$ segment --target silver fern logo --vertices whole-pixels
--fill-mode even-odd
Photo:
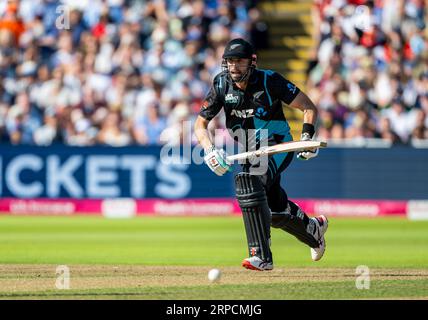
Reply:
[[[260,97],[264,92],[265,91],[259,91],[255,93],[254,92],[253,96],[255,99],[259,99]]]

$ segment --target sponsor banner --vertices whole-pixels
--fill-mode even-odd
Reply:
[[[0,199],[0,213],[16,215],[68,215],[79,214],[102,215],[109,218],[129,218],[138,215],[183,216],[217,216],[240,215],[241,211],[236,200],[232,198],[220,198],[216,199],[204,198],[174,200],[156,199],[142,199],[122,198],[98,200],[94,199],[7,199]],[[328,216],[370,217],[385,216],[398,216],[407,214],[412,219],[422,219],[427,218],[428,206],[428,201],[410,201],[408,205],[407,201],[392,201],[386,200],[382,201],[364,200],[323,200],[297,199],[296,202],[303,210],[311,215],[317,215],[324,214]]]
[[[97,215],[101,213],[101,201],[89,199],[82,200],[70,199],[21,199],[7,198],[5,199],[0,199],[0,213],[16,215],[57,215],[64,216],[76,214],[80,214]]]
[[[407,206],[407,218],[410,220],[428,220],[428,200],[409,200]]]
[[[325,214],[323,215],[333,216],[372,217],[390,215],[405,215],[406,211],[407,201],[377,200],[343,200],[321,199],[311,200],[313,199],[296,199],[296,203],[306,212],[316,215]]]
[[[137,212],[137,205],[134,199],[119,198],[117,199],[107,199],[102,201],[101,208],[102,213],[104,217],[109,218],[130,218],[135,216]]]
[[[234,214],[238,215],[241,214],[240,208],[235,199],[186,199],[173,201],[171,200],[165,200],[155,199],[153,200],[142,200],[138,201],[138,212],[142,214],[146,213],[167,216],[201,216],[214,215],[221,216]]]
[[[63,216],[74,215],[102,215],[108,218],[129,218],[139,215],[182,216],[206,216],[210,215],[221,216],[240,214],[240,209],[235,199],[226,198],[214,199],[195,199],[171,200],[150,199],[138,200],[128,198],[106,199],[102,200],[98,199],[20,199],[8,198],[0,200],[0,214],[23,215],[59,215]]]

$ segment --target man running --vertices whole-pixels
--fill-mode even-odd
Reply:
[[[225,47],[222,64],[223,71],[216,76],[203,104],[195,124],[195,133],[205,152],[204,161],[215,174],[221,176],[230,171],[232,164],[227,162],[225,150],[215,148],[207,130],[208,124],[223,107],[226,115],[226,126],[233,137],[248,147],[258,148],[263,142],[271,145],[292,140],[289,125],[283,113],[282,102],[294,108],[302,110],[304,114],[301,141],[311,140],[315,133],[317,110],[311,100],[292,83],[276,72],[256,68],[257,57],[251,44],[241,38],[230,41]],[[242,170],[235,178],[236,196],[242,211],[250,256],[241,263],[245,268],[253,270],[273,270],[273,261],[270,246],[270,227],[279,228],[293,235],[311,248],[311,254],[314,261],[320,260],[325,250],[324,234],[328,226],[328,220],[324,215],[310,219],[298,205],[289,200],[286,193],[280,184],[281,174],[293,160],[294,152],[272,155],[268,159],[265,171],[255,170],[253,164],[248,162],[242,165]],[[297,159],[308,160],[317,156],[318,149],[298,152]],[[246,138],[239,137],[238,131],[246,133]]]

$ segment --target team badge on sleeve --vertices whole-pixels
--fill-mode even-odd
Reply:
[[[206,100],[204,100],[201,106],[202,109],[206,109],[209,105],[209,102]]]
[[[288,82],[287,87],[291,93],[292,92],[294,94],[296,90],[296,86],[294,84],[290,83],[289,84]]]

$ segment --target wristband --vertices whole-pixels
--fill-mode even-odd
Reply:
[[[315,128],[313,124],[307,123],[305,123],[303,124],[302,135],[306,133],[309,134],[310,138],[312,139],[313,135],[314,137],[315,132]]]
[[[209,148],[205,149],[204,150],[205,155],[206,155],[215,150],[216,149],[214,145],[211,145]]]

